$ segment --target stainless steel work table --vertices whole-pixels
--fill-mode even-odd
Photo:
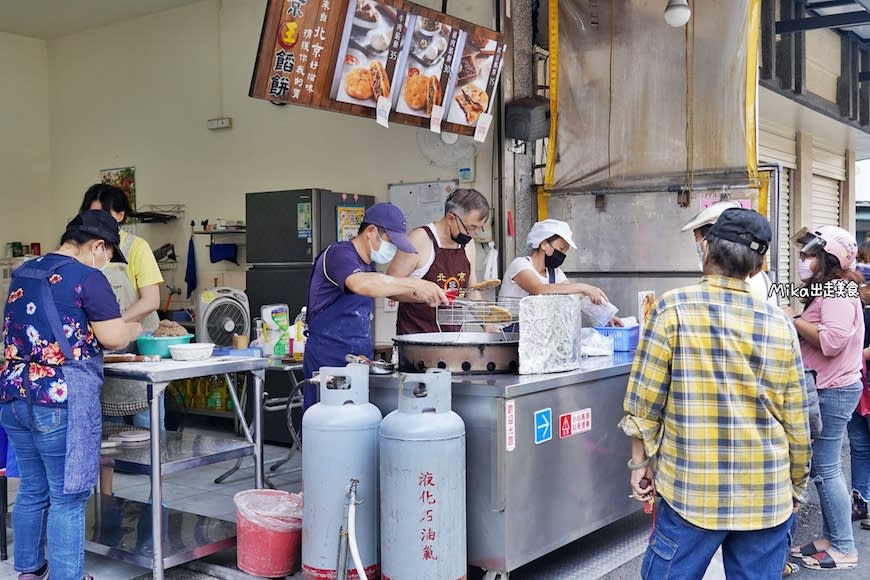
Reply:
[[[634,352],[605,357],[588,357],[577,371],[535,375],[452,375],[452,407],[465,421],[467,464],[467,563],[487,570],[485,578],[506,577],[508,572],[638,510],[640,505],[629,497],[628,478],[625,462],[630,455],[630,441],[616,425],[623,414],[622,406]],[[385,415],[396,408],[398,375],[370,376],[370,399]],[[560,415],[575,415],[566,430],[561,430]]]
[[[149,390],[151,425],[159,424],[159,401],[170,381],[219,374],[250,372],[254,377],[252,442],[200,435],[194,436],[168,432],[162,442],[160,436],[151,436],[149,448],[121,447],[104,453],[112,457],[116,465],[132,471],[151,475],[151,505],[98,494],[89,502],[86,547],[88,551],[153,569],[153,577],[158,580],[164,579],[164,568],[181,564],[230,547],[235,544],[235,524],[162,507],[162,475],[249,455],[254,455],[254,486],[261,489],[264,484],[262,413],[264,374],[268,358],[221,356],[199,361],[177,361],[168,359],[157,362],[114,363],[105,365],[104,376],[138,380],[146,383]],[[135,540],[124,524],[136,523]]]

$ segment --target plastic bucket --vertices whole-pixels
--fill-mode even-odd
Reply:
[[[253,489],[239,492],[234,497],[237,518],[237,564],[240,570],[252,575],[264,577],[279,577],[289,575],[298,565],[301,544],[302,526],[302,495],[279,490],[261,489]]]

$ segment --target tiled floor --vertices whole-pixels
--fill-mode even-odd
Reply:
[[[214,480],[235,464],[235,460],[189,470],[164,477],[164,496],[167,507],[235,522],[236,517],[233,497],[237,491],[254,488],[253,471],[253,458],[245,457],[239,470],[220,484],[215,484]],[[292,459],[273,472],[269,470],[270,466],[287,456],[288,448],[267,444],[264,449],[266,472],[277,489],[298,492],[301,487],[301,454],[295,454]],[[151,570],[87,553],[85,570],[99,580],[125,580],[150,575]],[[150,496],[150,481],[147,476],[118,473],[114,476],[114,495],[143,502]],[[18,573],[14,569],[13,542],[10,518],[7,522],[10,529],[9,540],[9,559],[0,563],[0,580],[17,579]],[[187,426],[184,434],[206,433],[234,436],[227,431],[218,431],[202,426]],[[173,569],[166,578],[209,578],[210,576]],[[9,492],[10,508],[13,512],[18,479],[9,479]],[[225,556],[217,559],[225,561],[232,559]],[[236,572],[236,577],[246,577],[243,573]]]

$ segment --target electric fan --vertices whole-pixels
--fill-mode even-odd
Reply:
[[[454,168],[471,162],[477,154],[479,147],[479,143],[475,142],[472,137],[459,135],[454,133],[435,133],[427,129],[419,128],[416,134],[418,150],[430,165],[443,168]]]
[[[221,347],[227,347],[232,345],[232,339],[234,334],[246,336],[250,335],[251,325],[248,298],[242,291],[226,287],[218,287],[205,290],[198,295],[195,308],[196,332],[196,342],[209,342]]]

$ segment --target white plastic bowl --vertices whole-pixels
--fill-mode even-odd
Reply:
[[[192,343],[188,344],[179,344],[169,345],[169,349],[172,359],[177,360],[186,361],[203,360],[209,358],[212,354],[215,344],[211,343]]]

